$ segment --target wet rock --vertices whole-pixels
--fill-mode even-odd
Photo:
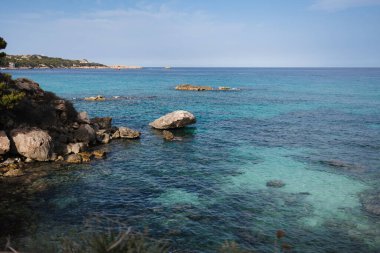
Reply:
[[[82,163],[82,156],[78,154],[71,154],[66,158],[66,162],[70,163],[74,163],[77,164]]]
[[[141,133],[135,130],[125,127],[119,127],[120,138],[124,138],[131,139],[139,138],[141,134]]]
[[[11,169],[7,171],[7,172],[3,174],[3,176],[8,177],[14,177],[23,176],[24,174],[24,173],[21,169],[17,168],[15,169]]]
[[[209,86],[199,86],[188,84],[179,84],[181,85],[177,85],[175,89],[177,90],[194,91],[206,91],[213,90],[213,88]]]
[[[76,143],[69,143],[67,146],[67,152],[68,154],[72,153],[76,154],[86,150],[88,147],[89,146],[85,143],[83,142],[80,142]]]
[[[0,155],[7,154],[5,153],[9,152],[10,148],[10,141],[5,132],[6,131],[0,131]]]
[[[83,111],[85,112],[79,112],[77,118],[78,122],[81,123],[90,124],[90,119],[87,112]]]
[[[28,158],[39,161],[49,161],[53,152],[53,146],[52,139],[49,134],[45,131],[37,128],[32,128],[28,129],[16,129],[11,131],[11,137],[15,145],[17,152],[21,155]]]
[[[196,123],[196,119],[194,115],[187,111],[179,110],[167,114],[157,119],[149,124],[151,126],[154,128],[159,129],[168,129],[185,127],[185,126]]]
[[[91,119],[91,123],[95,128],[100,129],[107,129],[105,130],[111,129],[112,125],[112,118],[110,117],[96,117]]]
[[[268,187],[276,188],[280,188],[285,186],[285,183],[283,181],[279,180],[271,180],[267,182],[266,185]]]
[[[376,192],[374,193],[369,193],[363,194],[361,195],[361,199],[362,205],[365,211],[374,215],[379,215],[380,217],[380,192]]]
[[[89,101],[104,101],[107,99],[103,96],[100,95],[96,96],[88,97],[84,98],[84,100]]]
[[[163,133],[163,137],[165,140],[172,141],[175,137],[172,132],[165,130],[161,133]]]
[[[93,154],[95,158],[99,159],[106,158],[107,153],[105,151],[101,150],[96,150],[91,153]]]
[[[88,152],[83,152],[79,154],[82,158],[82,161],[85,162],[90,162],[91,160],[94,156],[92,153]]]
[[[95,144],[96,142],[96,134],[94,129],[88,124],[82,124],[84,125],[80,125],[80,127],[76,130],[74,132],[74,137],[75,141],[79,142],[83,142],[91,144]]]

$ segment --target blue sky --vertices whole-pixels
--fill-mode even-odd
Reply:
[[[157,0],[153,1],[121,0],[68,0],[64,1],[38,0],[1,0],[0,13],[0,35],[8,41],[7,54],[39,54],[74,59],[86,59],[107,64],[117,64],[151,66],[185,66],[278,67],[321,67],[325,66],[338,67],[380,67],[380,0],[240,0]]]

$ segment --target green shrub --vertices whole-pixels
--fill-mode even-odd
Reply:
[[[25,95],[25,93],[14,90],[10,88],[9,87],[6,83],[2,82],[0,82],[0,111],[6,110],[10,110],[14,108],[24,97]]]

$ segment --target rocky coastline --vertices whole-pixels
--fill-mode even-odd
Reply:
[[[86,112],[77,112],[70,102],[61,98],[50,92],[45,91],[40,88],[39,84],[24,78],[13,80],[6,78],[5,74],[1,74],[0,78],[13,90],[25,94],[22,100],[11,110],[5,110],[0,113],[0,175],[7,176],[17,176],[21,174],[20,167],[27,163],[35,162],[60,162],[77,163],[88,162],[94,158],[102,158],[106,155],[104,152],[96,150],[89,152],[88,150],[102,144],[106,144],[115,139],[136,139],[140,137],[140,132],[126,127],[117,127],[112,125],[112,118],[108,117],[102,117],[90,118]]]
[[[12,177],[23,175],[23,169],[28,163],[39,162],[86,163],[94,159],[106,158],[106,153],[97,147],[117,139],[140,139],[141,132],[123,126],[119,127],[113,126],[111,117],[100,117],[90,118],[87,112],[77,112],[72,103],[40,88],[39,84],[31,80],[24,78],[13,80],[7,75],[0,73],[0,81],[6,84],[11,91],[23,94],[22,98],[12,110],[3,110],[0,115],[0,176]],[[167,141],[180,140],[169,129],[180,128],[196,123],[196,118],[191,112],[179,110],[167,114],[155,120],[149,124],[152,128],[161,130],[162,138]]]

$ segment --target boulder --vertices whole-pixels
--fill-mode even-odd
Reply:
[[[79,112],[77,116],[77,119],[79,123],[90,124],[90,119],[87,112],[83,111],[84,112]]]
[[[69,155],[66,159],[66,162],[71,163],[82,163],[82,156],[78,154],[73,154]]]
[[[80,125],[80,127],[74,131],[74,136],[75,141],[79,142],[83,142],[91,144],[94,144],[96,141],[96,133],[94,129],[88,124],[82,124],[84,125]]]
[[[163,138],[166,140],[170,141],[174,140],[175,137],[172,132],[165,130],[163,132]]]
[[[213,88],[209,86],[199,86],[188,84],[179,84],[181,85],[177,85],[175,89],[178,90],[195,91],[204,91],[213,90]]]
[[[31,128],[29,129],[16,129],[11,131],[11,138],[13,142],[18,153],[23,156],[34,160],[41,161],[46,161],[50,160],[53,150],[53,146],[52,139],[49,134],[45,131],[37,128]]]
[[[0,131],[0,155],[6,154],[10,149],[10,141],[5,132],[4,131]]]
[[[271,180],[267,182],[266,185],[267,187],[280,188],[285,186],[285,183],[283,181],[279,180]]]
[[[120,138],[123,138],[132,139],[139,138],[141,134],[141,133],[135,130],[125,127],[119,127],[118,132],[119,130]]]
[[[95,128],[100,129],[107,129],[105,130],[111,129],[112,125],[112,118],[110,117],[96,117],[91,119],[91,123]]]
[[[154,128],[159,129],[164,129],[179,128],[184,127],[188,125],[196,123],[196,119],[194,115],[187,111],[179,110],[167,114],[157,119],[149,124],[151,126]]]

